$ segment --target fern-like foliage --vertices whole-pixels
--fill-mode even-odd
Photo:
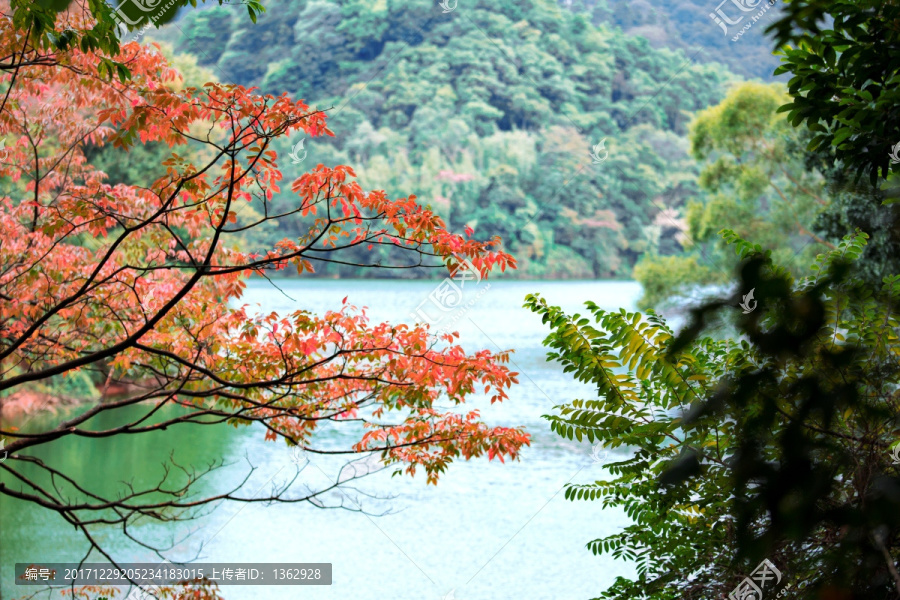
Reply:
[[[740,336],[721,340],[700,336],[708,312],[737,309],[735,299],[724,299],[694,311],[694,320],[677,337],[659,314],[608,310],[586,301],[587,314],[567,314],[538,295],[528,295],[524,304],[550,326],[548,356],[579,381],[596,385],[596,397],[569,401],[545,416],[554,432],[568,439],[596,441],[629,457],[608,466],[610,479],[567,486],[566,499],[600,502],[604,508],[622,508],[634,523],[615,534],[588,542],[587,549],[635,562],[637,578],[620,578],[599,596],[608,600],[706,598],[723,598],[765,557],[791,576],[794,597],[818,598],[820,593],[852,594],[846,597],[896,598],[898,587],[883,556],[900,548],[900,491],[898,468],[890,463],[889,445],[900,438],[897,300],[900,296],[900,277],[888,277],[877,294],[849,275],[849,266],[862,254],[868,236],[861,232],[846,237],[836,249],[818,256],[807,277],[797,281],[757,246],[724,229],[720,234],[743,261],[740,289],[756,291],[760,309],[739,317]]]

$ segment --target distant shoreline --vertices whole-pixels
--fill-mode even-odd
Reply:
[[[54,395],[30,390],[18,390],[5,397],[0,397],[0,418],[7,420],[15,420],[39,413],[56,412],[57,408],[95,402],[96,400],[88,398],[82,399],[71,397]]]

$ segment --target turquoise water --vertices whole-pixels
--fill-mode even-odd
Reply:
[[[591,388],[572,381],[557,365],[546,362],[546,349],[540,345],[548,330],[522,304],[526,293],[539,292],[551,302],[576,311],[589,299],[608,309],[633,308],[640,289],[634,282],[533,282],[493,281],[468,294],[461,310],[445,314],[426,305],[425,313],[445,317],[437,326],[453,321],[465,349],[514,349],[512,369],[521,374],[507,402],[493,406],[483,397],[471,402],[490,425],[525,426],[534,438],[519,462],[503,464],[485,458],[453,464],[437,486],[426,485],[424,476],[391,478],[391,468],[355,482],[344,503],[355,509],[354,501],[375,516],[344,510],[326,510],[304,503],[286,505],[224,504],[191,522],[136,525],[134,530],[141,540],[175,546],[166,556],[176,562],[199,556],[200,562],[333,562],[333,586],[316,587],[222,587],[227,600],[312,598],[317,599],[392,600],[587,599],[596,596],[618,576],[633,576],[631,564],[587,552],[585,543],[621,529],[628,521],[620,511],[602,509],[598,502],[573,503],[563,499],[563,484],[588,482],[604,476],[603,464],[592,461],[590,444],[565,441],[552,434],[541,415],[552,411],[553,405],[593,395]],[[261,428],[183,427],[145,435],[98,440],[64,439],[36,450],[34,455],[63,470],[89,479],[99,491],[120,489],[122,480],[147,485],[157,481],[170,454],[179,464],[200,467],[219,460],[226,463],[200,484],[197,491],[206,494],[233,488],[247,475],[250,463],[257,468],[243,489],[244,495],[263,494],[294,476],[296,469],[283,443],[265,442]],[[265,282],[251,282],[243,300],[255,310],[288,311],[301,308],[320,313],[338,307],[346,295],[350,304],[367,307],[372,320],[406,321],[439,283],[435,281],[295,281],[278,281],[281,292]],[[15,562],[78,562],[87,544],[61,516],[0,496],[0,599],[24,598],[26,589],[12,585]],[[316,455],[294,483],[297,492],[334,482],[343,464]],[[97,536],[123,562],[157,561],[145,550],[125,541],[118,530],[107,530]],[[340,504],[342,497],[333,493],[325,502]]]

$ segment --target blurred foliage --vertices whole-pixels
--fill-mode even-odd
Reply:
[[[809,153],[805,148],[808,134],[791,126],[777,110],[789,99],[782,85],[747,82],[733,86],[720,104],[698,112],[690,126],[691,154],[701,165],[698,182],[701,193],[687,202],[684,210],[688,241],[684,251],[671,256],[645,255],[635,270],[635,278],[644,285],[645,293],[640,303],[642,310],[654,306],[662,300],[685,291],[688,286],[724,284],[740,260],[715,233],[724,228],[734,230],[739,237],[752,240],[771,252],[775,261],[786,266],[795,276],[821,251],[832,248],[847,232],[859,227],[869,235],[882,231],[881,239],[887,235],[885,224],[845,214],[869,198],[877,197],[876,190],[866,183],[849,187],[823,157]],[[879,276],[868,278],[875,285],[892,265],[885,255]]]
[[[807,154],[806,159],[809,169],[821,172],[826,179],[830,204],[817,218],[815,230],[825,237],[833,239],[857,228],[868,233],[871,239],[865,248],[863,256],[855,267],[857,276],[864,278],[874,288],[878,288],[885,276],[900,272],[900,205],[891,202],[885,205],[886,193],[866,180],[856,180],[853,173],[834,161],[832,152],[815,151]]]
[[[17,392],[24,391],[36,392],[65,400],[92,401],[100,398],[101,394],[98,388],[101,384],[98,373],[84,370],[78,370],[66,374],[50,377],[38,383],[28,385],[21,388],[8,389],[0,391],[0,398],[5,398]],[[21,369],[15,368],[10,371],[11,375],[22,373]]]
[[[81,400],[98,400],[101,395],[90,373],[81,370],[49,378],[34,387],[37,391],[42,392],[54,397]]]
[[[846,237],[835,250],[819,255],[807,276],[796,281],[786,266],[772,262],[771,254],[738,238],[733,232],[723,232],[742,258],[739,293],[695,310],[692,321],[677,337],[659,315],[608,311],[588,301],[588,316],[566,314],[536,295],[528,295],[525,304],[551,327],[549,356],[580,381],[597,386],[597,398],[572,400],[547,417],[554,432],[566,438],[598,442],[608,448],[629,448],[627,459],[606,465],[613,478],[583,485],[570,484],[565,495],[570,500],[600,500],[603,507],[621,507],[634,521],[620,532],[587,543],[592,552],[636,561],[637,577],[619,579],[599,597],[620,600],[725,597],[765,558],[779,568],[795,599],[897,599],[900,585],[892,559],[900,549],[900,466],[891,462],[891,450],[900,436],[898,314],[900,276],[888,276],[878,294],[852,273],[867,241],[864,233]],[[698,335],[714,320],[734,322],[741,335],[718,340]],[[759,307],[744,316],[734,307],[749,290],[755,290]]]
[[[674,296],[688,294],[695,288],[712,283],[724,283],[727,279],[722,272],[705,265],[695,256],[664,256],[652,255],[645,258],[634,267],[634,278],[642,284],[641,306],[650,308]]]

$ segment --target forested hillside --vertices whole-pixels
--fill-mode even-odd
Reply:
[[[773,72],[780,62],[772,52],[772,42],[764,34],[765,28],[781,14],[778,5],[766,10],[761,21],[764,26],[750,28],[736,41],[732,41],[734,30],[728,35],[709,17],[720,5],[726,14],[737,20],[743,13],[728,1],[687,0],[676,2],[665,0],[560,0],[561,5],[575,12],[588,15],[593,23],[620,27],[626,34],[646,37],[654,47],[665,47],[684,50],[690,56],[701,62],[723,62],[731,71],[748,78],[773,79]],[[767,4],[759,0],[747,0],[741,3],[748,9],[749,16],[755,14]]]
[[[698,192],[695,161],[688,155],[687,126],[695,112],[721,101],[734,75],[724,65],[692,59],[682,51],[654,47],[646,40],[602,23],[597,7],[558,6],[551,0],[460,3],[449,13],[432,1],[275,0],[254,26],[237,6],[194,10],[153,36],[173,44],[177,53],[192,54],[221,81],[259,86],[264,92],[291,95],[328,112],[335,138],[291,139],[280,149],[284,156],[303,140],[295,155],[304,162],[283,165],[288,181],[313,164],[354,164],[364,185],[399,195],[414,194],[437,210],[455,231],[471,225],[478,240],[500,235],[519,261],[518,277],[594,277],[629,276],[636,260],[646,252],[674,253],[682,228],[675,211]],[[293,232],[282,229],[256,241],[262,246]],[[333,267],[330,273],[354,274],[353,267]],[[714,36],[717,29],[711,21],[706,25]]]

